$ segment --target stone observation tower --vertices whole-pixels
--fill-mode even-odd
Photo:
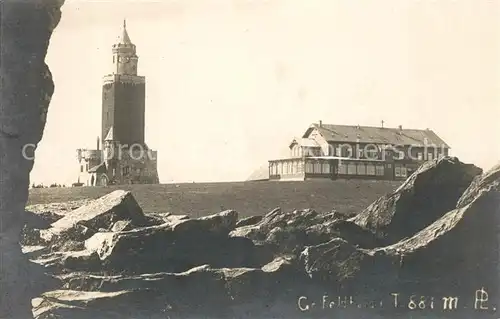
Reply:
[[[79,168],[78,183],[90,186],[104,186],[110,184],[154,184],[159,183],[157,168],[157,152],[149,149],[145,142],[145,76],[138,76],[138,58],[135,46],[129,37],[125,20],[118,42],[112,45],[112,73],[104,76],[102,87],[102,124],[101,131],[102,151],[99,147],[99,137],[97,143],[97,150],[78,149]]]

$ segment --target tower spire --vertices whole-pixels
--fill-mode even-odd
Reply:
[[[126,19],[124,19],[123,22],[123,27],[122,34],[120,39],[120,43],[125,44],[132,44],[126,28]]]

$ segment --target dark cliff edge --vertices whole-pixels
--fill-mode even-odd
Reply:
[[[33,166],[34,147],[39,143],[42,137],[49,104],[54,88],[50,70],[44,62],[51,34],[60,20],[62,0],[26,0],[20,1],[9,0],[0,2],[1,30],[1,58],[0,62],[1,82],[0,129],[0,228],[1,238],[0,245],[2,268],[1,266],[0,318],[31,318],[31,298],[44,289],[43,275],[29,263],[21,253],[19,242],[20,229],[24,223],[24,209],[28,196],[29,174]]]

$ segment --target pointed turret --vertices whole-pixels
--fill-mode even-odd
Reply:
[[[122,44],[128,44],[128,45],[132,44],[132,43],[128,34],[126,27],[126,21],[124,18],[123,25],[122,33],[119,39],[119,43]]]
[[[104,145],[103,150],[104,156],[104,160],[109,167],[109,161],[114,159],[117,155],[115,151],[118,147],[119,142],[115,140],[114,136],[114,132],[113,126],[111,126],[104,140]]]
[[[112,48],[113,56],[113,73],[116,74],[137,75],[138,57],[136,53],[136,46],[132,43],[127,31],[126,20],[123,20],[123,26],[122,31],[118,39],[117,43],[113,44]]]

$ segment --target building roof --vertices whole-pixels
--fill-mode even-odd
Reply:
[[[126,27],[126,20],[124,20],[123,25],[122,33],[120,37],[119,38],[119,42],[117,43],[124,44],[132,44],[132,43],[128,34]]]
[[[114,141],[114,131],[113,126],[111,126],[104,140],[107,141]]]
[[[438,147],[449,147],[436,133],[429,129],[422,130],[418,129],[389,128],[381,127],[359,126],[338,125],[328,124],[319,124],[313,123],[302,137],[308,137],[310,133],[313,129],[317,129],[320,134],[324,137],[326,141],[331,142],[362,143],[384,144],[401,145],[423,146],[425,145],[430,146],[435,145]]]
[[[320,146],[314,139],[308,138],[294,138],[290,144],[289,147],[291,148],[294,144],[298,144],[301,146],[313,148],[317,147],[321,147]]]
[[[92,173],[96,172],[97,173],[102,173],[106,172],[106,167],[105,162],[102,162],[102,163],[93,167],[88,170],[88,172]]]

